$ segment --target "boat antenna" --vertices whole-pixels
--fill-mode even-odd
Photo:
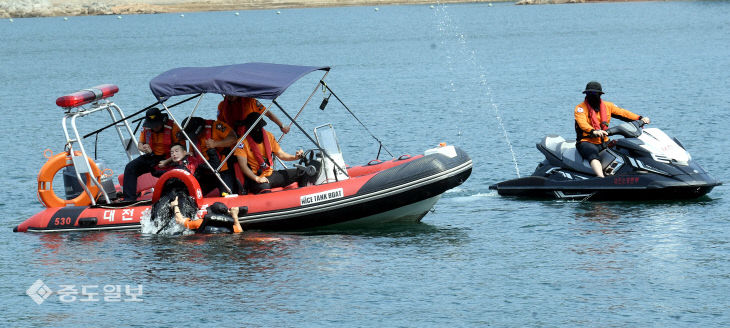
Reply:
[[[355,119],[370,135],[373,138],[377,141],[380,147],[376,159],[380,154],[380,149],[384,149],[391,157],[395,157],[389,150],[382,142],[382,141],[373,134],[367,127],[354,113],[329,87],[324,81],[320,80],[320,84],[330,93],[330,96],[334,96],[343,106]],[[326,106],[326,103],[323,104]]]

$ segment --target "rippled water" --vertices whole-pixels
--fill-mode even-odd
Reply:
[[[4,135],[0,237],[3,317],[9,326],[392,326],[576,326],[631,327],[636,326],[721,327],[730,325],[729,229],[727,187],[722,185],[701,200],[681,202],[594,202],[526,201],[499,197],[487,188],[494,182],[531,173],[541,156],[533,144],[545,134],[573,135],[572,111],[587,80],[601,80],[608,100],[652,119],[653,125],[678,138],[706,170],[723,182],[728,183],[728,138],[724,133],[730,101],[730,2],[701,1],[529,6],[515,6],[510,3],[460,5],[361,7],[257,11],[156,15],[18,19],[0,21],[1,125]],[[172,67],[221,65],[253,61],[334,66],[326,81],[394,152],[416,154],[443,141],[463,147],[475,160],[473,175],[463,186],[446,193],[421,224],[397,225],[369,230],[264,233],[250,232],[233,236],[155,236],[136,232],[45,234],[11,233],[13,227],[42,208],[35,196],[36,175],[43,162],[42,149],[62,150],[61,111],[53,105],[58,96],[100,83],[116,83],[121,91],[113,98],[128,114],[154,102],[146,83],[156,75]],[[374,158],[378,148],[343,110],[330,106],[324,114],[314,109],[302,118],[309,130],[317,123],[334,122],[348,163],[359,164]],[[287,92],[281,102],[288,108],[298,108],[319,78],[310,76]],[[123,157],[107,149],[116,144],[99,141],[99,157],[118,174],[124,166]],[[24,293],[39,278],[54,292],[40,306]],[[285,137],[284,149],[308,146],[300,133]],[[210,117],[219,98],[208,96],[202,105]],[[127,302],[140,286],[142,302]],[[80,293],[61,298],[64,288]],[[113,302],[117,284],[121,302]]]

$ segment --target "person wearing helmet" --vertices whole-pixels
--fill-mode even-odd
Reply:
[[[157,165],[165,160],[169,155],[169,150],[171,145],[177,141],[172,126],[168,124],[168,120],[167,115],[162,113],[159,108],[151,108],[146,111],[143,127],[138,144],[138,148],[142,155],[131,161],[125,166],[123,184],[123,196],[125,201],[135,201],[137,198],[137,178],[146,173],[154,172]]]
[[[594,81],[590,81],[583,92],[586,95],[584,101],[576,106],[574,110],[576,136],[576,147],[581,156],[588,161],[596,176],[603,178],[604,174],[602,166],[599,159],[599,154],[608,138],[607,129],[612,116],[616,116],[620,119],[626,121],[641,120],[646,124],[650,123],[650,119],[647,117],[640,116],[617,106],[613,103],[600,99],[603,93],[601,83]]]
[[[244,121],[244,125],[251,131],[246,139],[236,147],[234,154],[237,158],[239,166],[245,178],[245,188],[252,193],[258,193],[273,188],[286,186],[294,182],[296,175],[295,170],[273,170],[273,155],[285,161],[292,161],[300,159],[303,154],[303,150],[297,150],[294,156],[283,151],[273,135],[264,129],[266,122],[262,119],[253,127],[255,121],[260,117],[260,113],[250,113]]]

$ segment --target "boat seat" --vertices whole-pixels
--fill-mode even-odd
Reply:
[[[137,178],[137,188],[136,192],[139,193],[143,191],[148,190],[154,187],[158,179],[158,178],[153,176],[149,173],[145,173]],[[119,186],[123,186],[124,173],[118,176]]]
[[[575,140],[567,141],[562,137],[555,135],[546,136],[536,147],[544,153],[546,152],[556,158],[560,162],[560,166],[566,168],[589,174],[594,174],[587,160],[584,160],[577,150],[575,144]]]

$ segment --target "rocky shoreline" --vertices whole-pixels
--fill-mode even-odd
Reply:
[[[10,0],[0,3],[0,18],[46,17],[57,16],[109,15],[150,14],[160,13],[243,10],[287,8],[320,7],[388,5],[395,4],[436,4],[437,0]],[[504,0],[438,0],[438,3],[463,3],[508,1]]]
[[[114,15],[148,14],[186,12],[246,10],[288,8],[331,7],[352,6],[368,6],[410,4],[426,4],[508,2],[515,1],[516,5],[562,4],[568,3],[609,2],[652,1],[654,0],[491,0],[7,0],[0,3],[0,18],[48,17],[57,16]]]

